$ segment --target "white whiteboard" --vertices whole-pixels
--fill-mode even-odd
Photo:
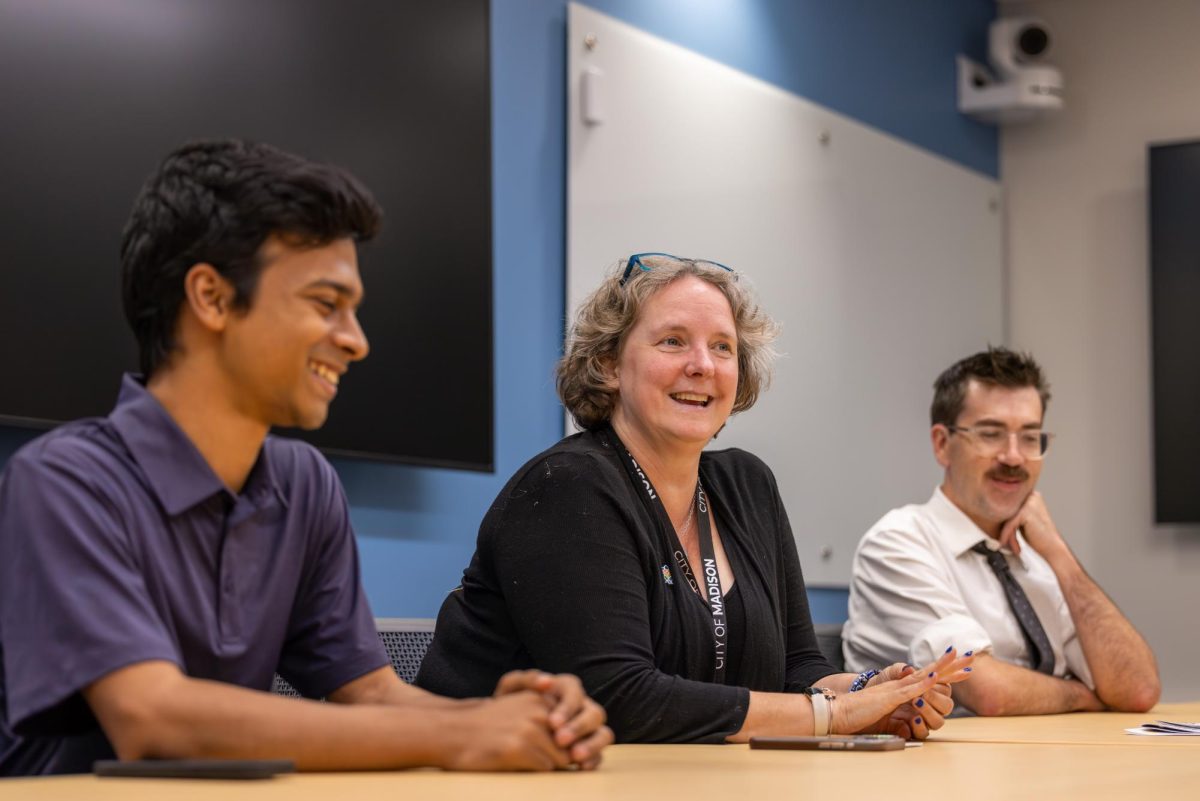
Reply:
[[[866,529],[891,507],[926,500],[941,476],[930,453],[928,411],[935,376],[959,357],[1004,340],[1002,245],[998,182],[578,4],[570,5],[568,30],[568,315],[618,259],[634,252],[659,251],[723,262],[749,277],[768,311],[783,324],[775,382],[754,408],[734,418],[712,447],[743,446],[773,467],[787,506],[808,583],[819,586],[848,584],[853,548]],[[592,107],[603,121],[585,124],[580,100],[584,71],[591,69]]]

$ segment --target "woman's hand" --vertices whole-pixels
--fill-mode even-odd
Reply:
[[[906,738],[925,739],[930,731],[941,727],[953,706],[949,685],[970,678],[969,668],[974,656],[959,657],[951,648],[934,663],[919,671],[899,663],[890,666],[869,682],[867,688],[858,692],[841,694],[833,702],[831,733],[873,732],[895,734]]]
[[[920,697],[897,708],[894,712],[866,730],[884,733],[892,733],[911,739],[925,739],[929,733],[942,727],[954,707],[950,683],[939,682]],[[904,663],[894,663],[881,671],[866,684],[868,688],[890,681],[901,679],[915,672],[915,668]],[[961,670],[952,679],[956,682],[970,678],[970,671]],[[970,652],[964,656],[972,656]]]

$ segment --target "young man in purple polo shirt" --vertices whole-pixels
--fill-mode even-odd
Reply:
[[[228,141],[190,144],[172,153],[144,185],[123,235],[122,250],[124,309],[139,343],[143,377],[125,376],[116,407],[108,417],[70,423],[32,442],[10,460],[0,483],[0,775],[83,772],[99,758],[292,758],[301,769],[334,770],[436,766],[466,769],[542,769],[595,766],[611,737],[601,708],[585,696],[576,678],[528,671],[506,675],[492,698],[453,702],[402,683],[391,668],[363,593],[347,505],[333,468],[305,443],[268,436],[270,426],[319,427],[349,365],[367,356],[368,344],[355,314],[363,295],[355,246],[376,234],[381,213],[370,195],[350,174],[261,145]],[[307,696],[332,702],[287,699],[268,692],[276,670]]]

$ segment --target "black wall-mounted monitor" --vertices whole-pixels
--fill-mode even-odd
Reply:
[[[324,428],[304,436],[329,452],[487,471],[493,466],[492,288],[489,12],[487,0],[251,0],[0,0],[0,364],[0,423],[40,426],[110,411],[122,372],[137,367],[136,350],[120,309],[118,247],[122,227],[141,183],[165,154],[186,140],[233,137],[253,139],[348,168],[373,190],[386,214],[383,234],[359,252],[367,295],[360,317],[371,343],[371,356],[350,370]]]
[[[1151,146],[1149,150],[1150,242],[1154,392],[1154,439],[1156,518],[1159,523],[1200,523],[1200,379],[1200,141]]]

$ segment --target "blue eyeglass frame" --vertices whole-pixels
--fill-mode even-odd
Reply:
[[[623,287],[629,279],[635,266],[643,272],[649,272],[653,269],[642,262],[642,258],[655,256],[668,258],[678,261],[713,265],[736,275],[736,271],[732,268],[718,262],[702,259],[690,259],[663,252],[644,252],[631,255],[628,260],[623,274],[619,282],[619,286]]]

